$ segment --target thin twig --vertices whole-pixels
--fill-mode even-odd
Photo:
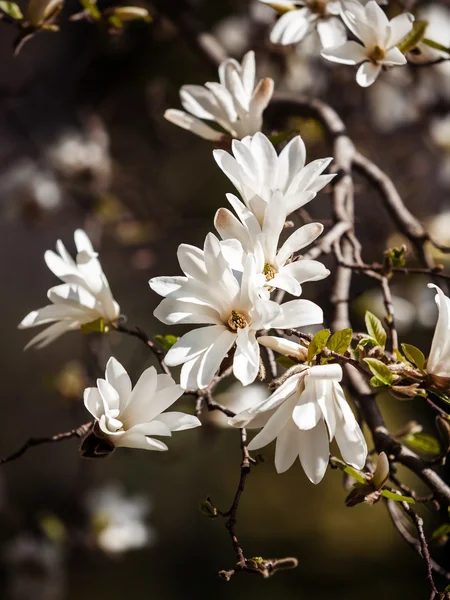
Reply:
[[[7,456],[0,459],[0,465],[9,462],[13,461],[19,458],[29,450],[30,448],[49,443],[58,443],[69,439],[76,438],[80,439],[86,435],[92,426],[92,421],[75,428],[69,432],[59,433],[49,437],[31,438],[24,443],[18,450]]]
[[[164,360],[165,356],[164,352],[160,350],[146,333],[140,328],[136,326],[132,328],[130,328],[123,324],[118,324],[113,328],[117,331],[139,339],[144,342],[149,349],[150,349],[157,359],[162,369],[166,374],[171,375],[171,371],[166,365]]]

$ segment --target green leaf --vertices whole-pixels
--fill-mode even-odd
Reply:
[[[298,365],[298,362],[287,356],[281,356],[277,358],[276,359],[276,363],[287,369],[291,368],[292,367]]]
[[[369,381],[369,383],[370,387],[374,388],[383,387],[386,385],[383,381],[379,380],[376,376],[373,376]]]
[[[450,535],[450,523],[444,523],[436,529],[433,532],[431,536],[431,540],[435,541],[439,540],[444,537]]]
[[[173,345],[177,342],[179,338],[177,336],[170,334],[164,335],[158,334],[154,336],[154,339],[159,342],[160,345],[167,351],[171,349]]]
[[[0,9],[5,13],[12,18],[16,20],[21,20],[24,18],[20,8],[16,3],[5,0],[0,0]]]
[[[358,345],[362,348],[368,347],[369,349],[377,346],[378,344],[377,340],[371,337],[364,337],[358,341]]]
[[[429,434],[420,432],[409,434],[401,438],[402,442],[418,452],[433,456],[438,456],[441,452],[440,444],[436,438]]]
[[[449,591],[450,593],[450,583],[449,586],[448,584],[444,590],[444,592],[448,593]]]
[[[406,263],[405,256],[407,252],[407,248],[404,244],[401,248],[394,247],[386,251],[385,255],[389,260],[392,267],[404,267]]]
[[[445,402],[449,404],[450,404],[450,397],[444,393],[434,390],[431,392],[440,399]]]
[[[365,321],[366,327],[370,337],[374,338],[377,342],[377,344],[384,348],[386,343],[387,338],[387,334],[380,320],[374,314],[367,310],[365,316]]]
[[[307,356],[308,362],[311,362],[314,357],[321,352],[325,348],[329,338],[331,334],[329,330],[324,329],[317,332],[309,344],[308,349],[308,354]]]
[[[81,330],[83,334],[88,334],[97,332],[98,333],[104,333],[105,331],[105,326],[104,319],[101,317],[89,323],[81,325]]]
[[[381,495],[388,499],[393,500],[399,502],[406,502],[410,504],[415,504],[415,500],[411,497],[407,496],[404,496],[388,490],[381,490]]]
[[[370,370],[375,377],[385,385],[390,386],[393,382],[393,376],[391,372],[388,367],[384,363],[377,359],[371,358],[365,358],[364,360],[368,366]]]
[[[404,53],[408,52],[413,49],[417,46],[419,42],[423,41],[425,44],[425,40],[423,39],[426,29],[428,25],[428,22],[424,20],[416,20],[410,33],[401,40],[397,47]]]
[[[218,517],[219,515],[217,510],[212,504],[208,498],[200,503],[200,510],[202,514],[211,519],[219,518]]]
[[[425,38],[422,41],[424,44],[436,50],[450,54],[450,48],[442,45],[435,41]]]
[[[421,370],[423,370],[425,362],[425,357],[421,350],[414,346],[409,344],[401,344],[404,353],[408,360],[416,366]]]
[[[80,0],[80,2],[83,7],[94,20],[100,20],[102,15],[95,2],[94,2],[90,0]]]
[[[336,458],[332,458],[332,463],[338,468],[354,479],[360,484],[367,485],[367,481],[363,473],[357,470]]]
[[[347,351],[352,339],[353,332],[351,328],[346,328],[341,330],[334,333],[328,340],[326,346],[330,350],[340,354],[343,354]]]

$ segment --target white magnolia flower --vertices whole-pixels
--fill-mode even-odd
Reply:
[[[101,432],[114,446],[163,451],[169,450],[165,443],[148,436],[171,436],[171,432],[194,428],[201,425],[197,417],[179,412],[162,413],[182,395],[183,391],[168,374],[158,374],[153,366],[144,371],[133,389],[129,376],[121,364],[111,356],[106,367],[106,379],[97,379],[97,387],[87,388],[84,393],[84,405],[95,419]]]
[[[438,4],[429,4],[419,8],[418,17],[421,20],[426,21],[427,25],[423,37],[446,47],[450,47],[450,10],[445,6]],[[412,62],[423,63],[434,62],[441,58],[448,58],[448,53],[432,48],[421,41],[416,48],[410,53],[409,57]]]
[[[350,30],[361,42],[349,41],[341,45],[327,48],[322,51],[322,56],[331,61],[351,65],[362,63],[357,72],[356,79],[358,84],[363,87],[367,87],[374,83],[383,66],[387,67],[403,65],[407,62],[405,57],[396,45],[412,30],[414,16],[408,13],[403,13],[389,20],[384,12],[378,5],[375,0],[370,0],[365,7],[356,0],[342,0],[342,19]]]
[[[120,553],[144,547],[153,544],[157,535],[145,520],[151,507],[147,498],[143,496],[127,496],[121,486],[110,484],[102,488],[91,491],[88,495],[86,501],[98,546],[106,553]]]
[[[227,195],[228,200],[235,210],[239,220],[228,209],[222,208],[217,211],[215,218],[215,226],[223,240],[239,240],[243,250],[240,260],[241,264],[247,253],[254,253],[256,263],[256,272],[265,274],[266,286],[273,288],[280,288],[295,296],[299,296],[302,292],[301,284],[305,282],[321,280],[329,275],[329,270],[325,268],[323,264],[315,260],[301,259],[292,262],[292,255],[313,242],[324,231],[321,223],[311,223],[297,229],[278,250],[279,239],[284,227],[286,216],[285,206],[281,192],[275,192],[267,205],[263,221],[261,226],[255,216],[232,194]],[[242,269],[239,263],[231,265],[235,268]]]
[[[436,289],[437,293],[435,298],[439,309],[439,315],[432,342],[430,353],[427,362],[427,371],[432,374],[438,377],[443,377],[450,378],[450,300],[437,285],[429,283],[428,287]]]
[[[294,44],[300,42],[316,28],[319,36],[323,48],[342,44],[347,40],[346,29],[339,18],[340,8],[340,0],[306,0],[302,1],[288,0],[277,1],[269,0],[259,0],[269,5],[283,13],[277,21],[270,34],[271,43],[285,45]]]
[[[333,158],[318,159],[305,166],[306,156],[306,148],[300,136],[293,138],[278,155],[273,145],[267,137],[261,133],[245,138],[241,141],[233,140],[232,145],[233,156],[224,150],[217,150],[213,152],[216,162],[238,191],[247,207],[262,225],[267,204],[276,191],[281,191],[287,216],[310,201],[333,179],[335,175],[321,175],[331,162]]]
[[[181,88],[180,93],[181,102],[186,112],[169,108],[165,113],[165,118],[171,122],[200,136],[205,139],[213,141],[221,141],[226,135],[204,123],[202,120],[212,121],[216,123],[228,134],[236,138],[242,138],[260,131],[262,127],[262,115],[272,96],[274,84],[272,79],[268,78],[260,80],[255,88],[255,57],[254,52],[250,50],[244,57],[241,65],[234,59],[226,59],[219,67],[219,77],[220,83],[212,82],[206,83],[204,87],[196,85],[186,85]]]
[[[118,319],[120,312],[120,307],[113,298],[108,282],[100,263],[89,239],[85,232],[77,229],[74,236],[77,252],[75,262],[59,239],[56,245],[58,253],[47,251],[44,256],[48,268],[65,283],[54,287],[50,288],[47,295],[52,304],[31,312],[19,323],[19,328],[23,329],[49,323],[53,324],[33,338],[25,348],[35,345],[39,348],[46,346],[67,331],[79,329],[83,325],[93,322],[101,318],[107,323],[113,323]]]
[[[298,456],[307,477],[315,484],[319,483],[325,474],[329,459],[329,443],[335,438],[344,460],[359,470],[364,466],[367,454],[367,446],[360,428],[346,400],[342,389],[339,383],[342,378],[342,369],[337,363],[303,368],[305,369],[291,376],[267,399],[231,419],[230,424],[238,427],[263,428],[253,439],[248,446],[250,451],[260,449],[276,439],[275,466],[279,474],[289,469]]]
[[[307,300],[294,300],[281,305],[259,296],[265,280],[264,275],[255,271],[255,261],[252,255],[247,256],[242,274],[233,272],[225,257],[219,241],[211,232],[206,238],[203,250],[187,245],[179,245],[178,259],[185,276],[177,277],[156,277],[149,282],[151,288],[165,298],[154,311],[154,315],[164,324],[205,324],[209,326],[188,332],[170,349],[165,359],[168,366],[182,365],[180,385],[186,389],[202,389],[209,385],[227,353],[236,345],[233,361],[234,376],[245,385],[252,383],[257,376],[260,366],[259,346],[256,339],[257,331],[268,327],[289,328],[321,323],[324,316],[319,306]]]

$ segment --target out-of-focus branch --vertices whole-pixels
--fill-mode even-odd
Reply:
[[[19,458],[29,450],[30,448],[46,444],[57,443],[70,439],[76,438],[80,439],[87,434],[92,426],[92,421],[75,428],[69,432],[59,433],[49,437],[31,438],[24,443],[18,450],[7,456],[0,459],[0,465],[9,462],[13,461]]]

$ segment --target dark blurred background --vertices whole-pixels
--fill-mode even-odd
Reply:
[[[60,238],[73,252],[73,230],[85,227],[98,251],[114,295],[131,324],[143,327],[151,335],[166,331],[151,315],[159,300],[146,284],[151,276],[177,274],[176,247],[181,242],[201,245],[218,207],[226,204],[224,193],[233,190],[212,159],[210,144],[164,121],[164,109],[179,106],[179,86],[218,79],[210,65],[188,45],[172,22],[150,5],[154,23],[132,23],[119,35],[110,35],[102,25],[83,22],[63,24],[59,33],[42,33],[27,42],[18,56],[12,56],[13,30],[0,22],[0,234],[2,412],[0,455],[9,454],[28,438],[69,430],[89,419],[81,400],[83,388],[97,378],[106,358],[113,354],[124,364],[134,381],[153,360],[142,343],[113,334],[99,338],[71,332],[44,350],[22,352],[33,331],[17,331],[17,324],[29,311],[45,304],[46,290],[56,283],[42,256]],[[209,495],[224,510],[230,505],[238,481],[240,460],[238,432],[206,415],[204,428],[173,436],[168,454],[121,450],[105,460],[81,460],[75,441],[33,449],[19,460],[3,466],[0,475],[0,597],[9,600],[63,600],[159,596],[165,600],[184,598],[291,598],[326,599],[428,598],[424,566],[393,529],[383,504],[345,508],[342,474],[331,470],[319,486],[310,485],[298,463],[286,475],[275,474],[271,447],[264,452],[266,461],[251,472],[238,517],[238,534],[247,556],[297,556],[298,569],[281,573],[267,581],[242,573],[226,584],[216,572],[233,567],[234,555],[222,519],[208,520],[199,512],[199,503]],[[450,71],[446,64],[385,73],[372,89],[357,88],[352,69],[320,61],[311,38],[295,49],[273,49],[268,40],[274,12],[257,2],[196,0],[191,5],[208,28],[214,32],[230,54],[240,59],[250,47],[257,51],[258,75],[274,77],[277,89],[318,95],[338,109],[357,145],[392,176],[410,210],[430,226],[443,244],[450,242],[449,172],[450,132],[445,137],[445,119],[449,111]],[[436,317],[433,295],[426,287],[427,280],[399,280],[393,286],[401,339],[428,350]],[[364,244],[364,259],[381,261],[384,248],[402,243],[375,193],[357,180],[357,231]],[[401,403],[388,396],[381,400],[388,424],[395,431],[414,418],[433,434],[433,417],[418,401]],[[382,303],[371,281],[356,275],[353,304],[355,330],[361,330],[365,308],[382,314]],[[307,144],[310,160],[331,154],[320,127],[309,120],[295,122]],[[330,225],[329,189],[306,207],[314,218]],[[328,309],[330,280],[305,287],[305,295]],[[236,407],[248,392],[235,385],[222,401]],[[438,559],[449,562],[445,547],[432,549]],[[440,516],[426,512],[432,530]],[[68,15],[79,9],[74,1],[64,8]],[[129,518],[120,520],[121,505]],[[194,411],[186,399],[184,410]]]

